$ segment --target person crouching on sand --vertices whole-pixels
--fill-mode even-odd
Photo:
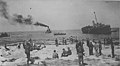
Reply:
[[[59,58],[58,53],[57,54],[56,50],[54,50],[52,58],[57,59],[55,58]]]
[[[67,52],[63,47],[63,52],[61,56],[62,57],[67,57],[68,56]]]
[[[68,55],[72,55],[72,52],[70,48],[68,47],[67,55],[68,53]]]

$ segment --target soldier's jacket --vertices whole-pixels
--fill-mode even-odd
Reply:
[[[76,44],[77,55],[79,53],[83,53],[84,51],[84,49],[81,43],[80,41],[78,44]]]
[[[31,49],[30,43],[26,43],[25,48],[25,53],[30,53],[30,49]]]

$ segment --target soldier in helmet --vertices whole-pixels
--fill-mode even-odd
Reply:
[[[25,53],[27,57],[27,65],[29,66],[30,56],[30,47],[31,49],[30,42],[28,41],[26,41],[24,45]]]
[[[57,48],[58,45],[58,39],[56,37],[55,42]]]
[[[102,48],[102,44],[100,40],[99,41],[99,54],[102,55],[102,50],[101,52]]]
[[[80,41],[76,43],[76,50],[78,55],[79,63],[80,66],[83,65],[83,60],[84,50],[83,45],[81,41]]]
[[[114,46],[112,38],[110,38],[111,49],[112,57],[113,59],[115,57],[114,50]]]
[[[62,51],[63,49],[62,55],[61,53],[61,57],[67,57],[68,55],[67,51],[63,48]]]
[[[52,57],[55,58],[53,59],[59,58],[58,54],[55,49]]]

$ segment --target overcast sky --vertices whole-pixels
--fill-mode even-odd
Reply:
[[[110,24],[112,28],[113,27],[119,27],[120,25],[120,2],[114,1],[92,1],[74,0],[3,0],[7,2],[8,8],[7,6],[9,14],[11,15],[15,14],[15,13],[24,15],[25,17],[30,14],[31,15],[33,16],[33,20],[34,22],[38,21],[45,24],[49,25],[52,30],[56,30],[73,29],[81,29],[81,27],[88,25],[92,25],[92,20],[94,20],[94,15],[93,13],[95,10],[97,17],[99,23]],[[40,27],[21,25],[17,24],[13,25],[10,24],[8,20],[7,20],[2,17],[0,17],[0,31],[19,31],[42,30],[46,30],[46,28],[44,27]]]

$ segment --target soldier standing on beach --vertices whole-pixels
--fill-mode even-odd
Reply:
[[[95,53],[96,57],[100,56],[99,55],[98,49],[99,51],[99,45],[96,41],[94,45]]]
[[[89,39],[87,39],[87,45],[89,49],[89,55],[93,55],[93,46],[92,41],[91,43]]]
[[[65,41],[65,45],[67,45],[67,39],[63,40]]]
[[[58,39],[56,37],[55,42],[56,48],[58,45]]]
[[[102,45],[100,39],[98,43],[99,43],[99,54],[102,55],[102,50],[101,52],[102,48]]]
[[[72,45],[73,43],[73,36],[70,36],[70,41]]]
[[[86,43],[87,41],[87,46],[89,49],[89,54],[90,56],[90,51],[89,44],[90,42],[88,38],[87,40]]]
[[[83,66],[83,59],[84,51],[83,44],[81,42],[80,40],[80,42],[76,42],[76,48],[78,56],[79,62],[79,66]]]
[[[65,38],[63,36],[62,40],[62,44],[65,45]]]
[[[30,43],[30,51],[34,50],[33,42],[34,41],[30,38],[28,42]]]
[[[114,46],[112,38],[111,37],[110,41],[112,54],[112,58],[114,58],[115,54],[114,53]]]
[[[25,47],[25,53],[27,56],[27,65],[29,66],[30,56],[30,51],[31,45],[30,47],[30,42],[26,42]]]
[[[89,54],[92,55],[93,55],[93,47],[94,47],[92,42],[90,42],[89,45]]]

